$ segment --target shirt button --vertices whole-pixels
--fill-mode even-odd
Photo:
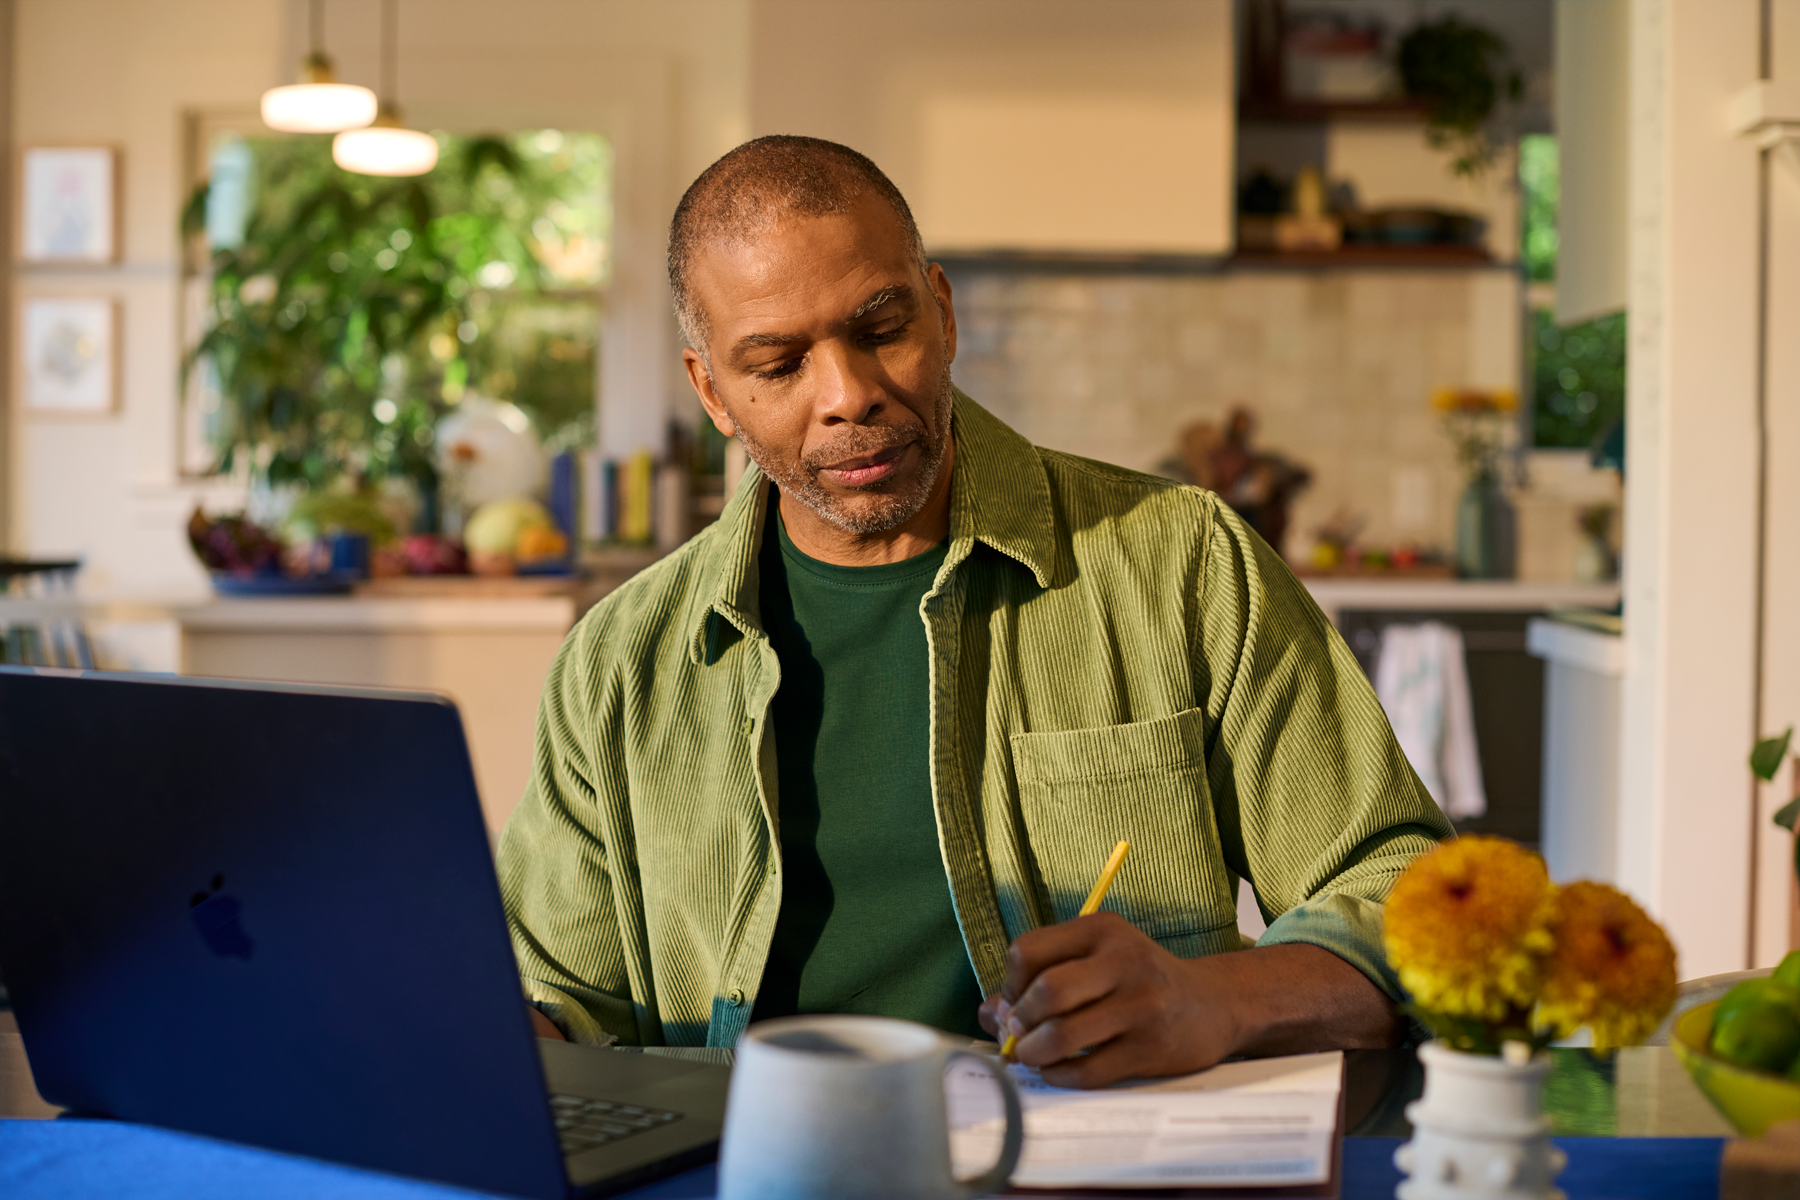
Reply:
[[[727,998],[729,1004],[733,1007],[739,1007],[744,1003],[745,997],[744,992],[740,989],[733,988],[729,992]]]

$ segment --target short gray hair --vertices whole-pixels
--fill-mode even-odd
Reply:
[[[902,194],[869,158],[845,146],[817,138],[771,134],[740,145],[707,168],[687,190],[673,214],[668,250],[668,272],[675,310],[685,340],[711,368],[708,349],[709,321],[687,284],[692,261],[701,247],[717,240],[743,242],[786,215],[822,216],[844,212],[871,191],[888,204],[899,220],[921,273],[929,277],[929,266],[918,227]]]

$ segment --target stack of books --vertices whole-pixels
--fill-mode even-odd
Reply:
[[[599,450],[588,450],[581,453],[576,530],[582,545],[613,543],[644,545],[654,542],[656,532],[656,487],[657,463],[649,450],[642,450],[622,460],[604,456]],[[553,497],[557,479],[553,472]],[[572,461],[569,473],[574,474]]]

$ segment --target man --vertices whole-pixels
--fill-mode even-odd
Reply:
[[[545,1036],[730,1046],[751,1019],[821,1010],[913,1017],[961,1034],[1018,1035],[1017,1056],[1056,1083],[1079,1086],[1201,1069],[1229,1055],[1391,1044],[1403,1027],[1379,943],[1380,902],[1404,864],[1450,830],[1405,762],[1356,663],[1284,564],[1210,493],[1032,446],[951,386],[957,334],[950,282],[926,257],[905,200],[868,159],[830,142],[777,136],[738,147],[693,183],[673,219],[669,265],[691,383],[720,432],[741,439],[755,465],[715,525],[608,597],[571,634],[545,686],[533,782],[501,842],[500,874],[534,1017]],[[1102,913],[1071,920],[1117,839],[1134,847]],[[1247,879],[1272,923],[1256,949],[1240,950],[1234,890]]]

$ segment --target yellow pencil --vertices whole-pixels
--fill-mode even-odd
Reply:
[[[1114,848],[1097,881],[1079,910],[1078,917],[1093,914],[1103,901],[1114,881],[1130,848],[1128,840],[1120,840]],[[1001,1048],[1001,1057],[1010,1059],[1015,1049],[1017,1040],[1016,1035],[1008,1034]]]

